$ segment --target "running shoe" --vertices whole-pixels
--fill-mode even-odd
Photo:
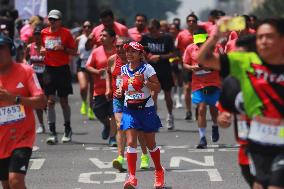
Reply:
[[[149,154],[143,154],[142,152],[141,158],[140,169],[148,169],[150,166],[150,159],[148,155]]]
[[[87,115],[87,103],[84,101],[82,101],[81,107],[80,111],[81,115]]]
[[[39,125],[36,131],[37,134],[40,134],[45,133],[45,129],[44,125]]]
[[[165,177],[165,170],[163,167],[161,171],[157,171],[156,169],[155,174],[155,179],[154,188],[156,189],[160,189],[164,188],[165,184],[165,179],[164,181]]]
[[[174,125],[174,119],[173,115],[168,115],[167,122],[167,126],[168,130],[173,130],[175,126]]]
[[[46,143],[49,145],[54,145],[58,143],[58,139],[56,134],[49,134],[51,135],[47,138]]]
[[[134,175],[130,175],[128,179],[125,183],[124,185],[124,189],[136,189],[137,187],[137,180]]]
[[[178,100],[176,100],[176,103],[175,108],[178,109],[182,108],[183,107],[182,103]]]
[[[124,158],[120,155],[121,156],[119,156],[115,159],[112,161],[113,168],[119,170],[119,172],[124,172],[127,170],[123,168],[123,166],[125,162]]]
[[[192,112],[186,112],[185,120],[192,120]]]
[[[110,137],[109,140],[109,146],[112,147],[117,147],[117,142],[115,136],[114,137]]]
[[[207,142],[206,137],[202,137],[200,140],[200,141],[196,148],[199,149],[203,149],[207,148]]]
[[[110,132],[110,127],[108,126],[109,127],[104,126],[104,128],[101,134],[103,140],[107,140],[109,136]]]
[[[217,142],[218,141],[220,136],[219,135],[219,131],[218,126],[212,126],[212,142]]]
[[[70,129],[66,129],[63,136],[61,140],[64,144],[65,143],[71,142],[72,138],[72,130]]]
[[[92,108],[89,107],[88,110],[88,119],[90,120],[94,120],[95,119],[95,115],[92,109]]]

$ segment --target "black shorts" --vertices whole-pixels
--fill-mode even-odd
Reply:
[[[47,96],[52,95],[57,95],[60,97],[66,97],[70,94],[73,94],[72,82],[72,78],[70,70],[69,65],[66,65],[58,67],[54,67],[46,66],[43,79],[44,85],[44,89],[45,93]]]
[[[191,72],[184,70],[183,71],[182,75],[183,73],[183,79],[184,83],[187,83],[192,81],[192,72]]]
[[[181,63],[172,63],[171,66],[172,72],[176,74],[177,75],[181,73],[182,73],[182,68]]]
[[[93,97],[93,111],[95,115],[99,120],[103,120],[104,119],[110,117],[114,115],[113,110],[113,104],[112,100],[108,102],[105,96],[106,95],[98,95]]]
[[[282,151],[283,152],[273,153],[252,152],[249,152],[249,157],[251,161],[251,172],[255,177],[255,181],[259,183],[266,188],[267,186],[271,186],[284,187],[284,152]]]
[[[39,73],[36,74],[40,85],[43,90],[44,88],[43,75],[44,74],[37,74]]]
[[[13,151],[11,156],[7,158],[3,159],[0,159],[0,180],[3,181],[7,181],[9,176],[9,172],[24,174],[24,176],[27,172],[30,158],[32,153],[32,149],[30,148],[18,148]]]

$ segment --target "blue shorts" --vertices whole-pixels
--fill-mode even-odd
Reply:
[[[122,98],[123,99],[113,98],[113,113],[122,113],[123,111],[124,103],[124,99]]]
[[[124,107],[122,117],[120,130],[134,129],[148,133],[153,132],[157,132],[162,125],[160,119],[157,114],[154,106],[152,107],[145,107],[147,108],[137,110],[129,109],[126,107]]]
[[[205,103],[211,106],[215,106],[215,105],[219,99],[220,95],[220,89],[215,89],[217,90],[212,93],[208,94],[204,94],[202,89],[198,89],[200,90],[193,91],[191,97],[192,95],[192,102],[195,104]]]

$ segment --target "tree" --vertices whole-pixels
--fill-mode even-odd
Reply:
[[[265,0],[263,4],[259,6],[254,10],[253,9],[252,13],[261,18],[270,17],[283,17],[284,15],[284,5],[283,0]]]

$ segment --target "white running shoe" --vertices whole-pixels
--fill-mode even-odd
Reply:
[[[175,126],[174,125],[174,116],[172,115],[168,115],[167,120],[167,126],[168,130],[173,130]]]
[[[44,125],[39,125],[36,130],[36,133],[39,134],[45,133],[45,129]]]

